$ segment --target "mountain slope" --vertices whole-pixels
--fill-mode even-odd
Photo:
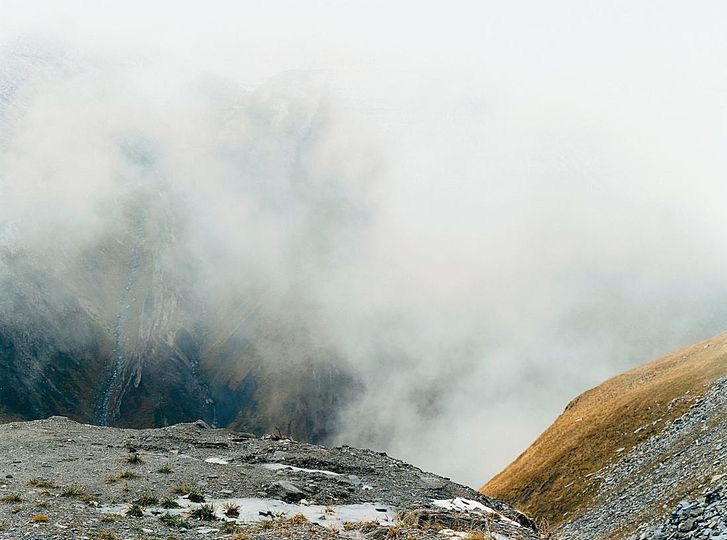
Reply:
[[[522,454],[509,466],[481,488],[482,492],[506,501],[553,526],[580,514],[593,505],[601,483],[593,478],[608,465],[619,463],[633,447],[660,433],[671,421],[680,417],[704,395],[720,377],[727,375],[727,334],[721,334],[713,339],[684,348],[613,378],[575,398],[556,421]]]
[[[727,437],[727,376],[720,380],[684,414],[670,422],[661,432],[636,446],[615,463],[592,476],[589,481],[596,487],[596,493],[585,511],[561,527],[555,536],[562,540],[583,540],[640,538],[658,540],[688,538],[727,540],[727,510],[724,499],[726,483],[724,457],[724,442]]]

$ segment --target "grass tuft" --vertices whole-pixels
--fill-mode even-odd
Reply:
[[[134,517],[143,517],[143,510],[139,505],[133,504],[132,504],[130,508],[127,510],[126,515]]]
[[[232,518],[235,518],[239,516],[239,505],[229,502],[224,504],[223,509],[225,516]]]
[[[165,514],[159,518],[163,523],[169,527],[179,529],[192,529],[194,526],[189,521],[178,515]]]
[[[28,481],[28,486],[38,488],[51,489],[57,487],[55,483],[52,481],[41,478],[35,478]]]
[[[83,493],[81,489],[75,486],[68,486],[63,488],[60,494],[61,497],[70,498],[77,498],[82,497]]]
[[[160,503],[160,507],[166,509],[177,509],[182,507],[174,500],[168,497],[163,499],[162,499]]]
[[[214,506],[210,504],[203,504],[193,509],[189,513],[190,517],[197,520],[204,521],[212,521],[216,520]]]
[[[129,464],[142,464],[145,462],[143,458],[137,453],[131,453],[126,457],[125,462]]]

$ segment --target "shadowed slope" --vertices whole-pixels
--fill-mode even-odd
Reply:
[[[614,461],[635,445],[661,430],[666,421],[679,416],[720,377],[727,375],[727,332],[714,338],[679,350],[613,378],[575,398],[553,424],[522,454],[509,466],[481,488],[481,492],[506,501],[535,517],[555,525],[587,508],[595,492],[595,484],[588,481],[592,474]]]

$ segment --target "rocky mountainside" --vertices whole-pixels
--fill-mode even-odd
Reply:
[[[211,428],[201,421],[158,429],[132,430],[79,424],[61,416],[45,420],[0,424],[0,538],[54,539],[221,538],[399,538],[403,539],[486,538],[528,540],[538,537],[531,520],[510,506],[381,453],[343,446],[331,449],[270,436],[260,438],[248,433]]]
[[[727,429],[727,335],[723,334],[710,340],[685,348],[614,378],[576,398],[550,428],[510,466],[482,488],[482,492],[502,498],[540,520],[557,538],[568,539],[727,538],[727,514],[724,494]]]
[[[356,388],[350,375],[342,372],[332,353],[321,350],[309,341],[293,302],[285,308],[286,298],[266,298],[263,293],[243,298],[229,294],[228,302],[217,302],[211,307],[209,297],[200,297],[198,288],[167,268],[169,252],[179,248],[174,217],[159,210],[152,215],[129,213],[119,233],[98,240],[78,257],[45,268],[45,262],[26,250],[4,251],[0,237],[0,363],[0,414],[14,419],[35,419],[57,414],[100,425],[147,427],[162,426],[202,418],[213,425],[230,426],[259,433],[277,430],[303,440],[323,441],[332,430],[336,412]],[[285,311],[285,316],[271,316],[269,310]],[[64,269],[59,276],[55,265]]]
[[[341,352],[315,333],[328,331],[320,309],[323,288],[345,267],[367,209],[365,196],[357,191],[369,172],[351,169],[350,164],[322,159],[332,137],[342,140],[318,104],[300,100],[298,89],[275,81],[253,92],[234,87],[219,89],[187,88],[209,131],[200,128],[201,117],[151,111],[143,94],[107,80],[100,65],[61,44],[22,38],[0,47],[0,179],[3,211],[0,216],[0,418],[37,419],[56,414],[101,425],[147,427],[204,419],[211,424],[259,432],[278,430],[302,440],[322,441],[335,429],[335,413],[354,395],[358,382],[342,371]],[[116,84],[124,87],[125,122],[111,121]],[[58,115],[52,124],[36,117],[40,109]],[[70,87],[87,88],[95,98],[81,97]],[[190,137],[168,137],[167,128],[175,134],[187,131]]]

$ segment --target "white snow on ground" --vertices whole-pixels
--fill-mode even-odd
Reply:
[[[493,509],[477,501],[459,497],[453,499],[435,500],[431,501],[434,505],[445,509],[463,512],[471,512],[475,513],[496,515],[501,520],[506,521],[516,526],[521,527],[521,525],[515,521],[510,519]]]
[[[288,469],[297,472],[314,473],[318,473],[331,476],[340,476],[340,474],[331,471],[316,469],[310,469],[297,467],[281,463],[264,463],[261,467],[271,470],[279,470]]]
[[[210,457],[204,460],[207,463],[223,465],[227,465],[230,463],[229,462],[221,458],[217,457]]]
[[[234,521],[240,523],[247,523],[268,520],[274,517],[291,517],[297,514],[302,514],[311,522],[333,529],[341,529],[346,522],[356,522],[377,521],[383,526],[393,525],[398,510],[390,506],[365,503],[346,505],[317,505],[293,504],[274,499],[258,498],[241,498],[239,499],[213,499],[205,503],[214,505],[217,518],[224,521]],[[182,515],[188,511],[201,505],[180,497],[176,502],[183,508],[167,510],[155,507],[144,508],[144,514],[149,515],[162,515],[166,513],[173,515]],[[117,506],[103,506],[98,508],[102,513],[111,514],[124,514],[129,508],[129,504]],[[239,516],[234,519],[224,516],[224,505],[229,503],[239,505]]]

